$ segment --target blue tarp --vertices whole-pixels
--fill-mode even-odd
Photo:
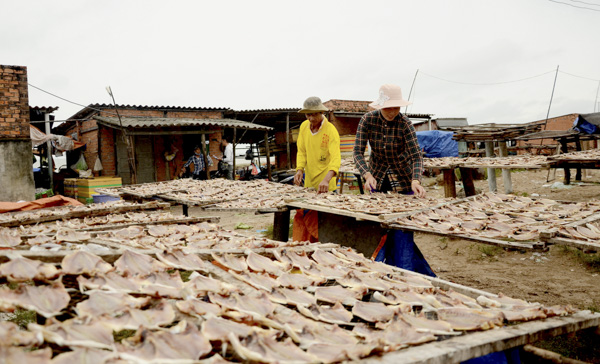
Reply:
[[[454,133],[445,131],[435,130],[429,131],[417,131],[416,134],[420,148],[425,152],[425,157],[429,158],[452,157],[458,157],[458,142],[452,139]]]

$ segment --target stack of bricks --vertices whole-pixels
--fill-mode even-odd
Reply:
[[[29,123],[28,82],[27,84],[27,71],[26,67],[20,66],[12,66],[0,65],[0,138],[5,139],[15,139],[30,138]]]

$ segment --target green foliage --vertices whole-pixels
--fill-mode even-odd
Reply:
[[[17,309],[13,314],[14,316],[8,320],[20,326],[21,328],[26,329],[28,324],[36,322],[37,315],[35,311],[26,310],[22,309]]]
[[[583,263],[590,268],[600,273],[600,253],[596,252],[597,253],[586,253],[578,249],[566,246],[562,246],[561,249],[564,253],[575,255],[576,259]]]
[[[502,248],[498,246],[493,245],[489,245],[479,244],[477,247],[478,251],[479,251],[489,257],[493,257],[497,255],[502,252]]]
[[[179,271],[180,276],[183,282],[185,282],[189,281],[189,278],[193,271]]]
[[[120,342],[125,339],[126,339],[135,335],[136,331],[137,330],[132,330],[126,329],[117,332],[113,331],[113,337],[115,342]]]

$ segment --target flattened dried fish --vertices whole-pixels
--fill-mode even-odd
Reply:
[[[282,304],[299,305],[309,306],[310,305],[318,303],[316,299],[312,294],[300,289],[280,288],[275,288],[268,296],[271,301]]]
[[[497,327],[502,326],[504,319],[502,312],[493,312],[460,307],[454,308],[443,307],[437,310],[438,319],[448,322],[455,330],[463,330],[467,331],[474,330],[485,330]]]
[[[232,344],[236,352],[242,359],[270,363],[279,363],[284,364],[306,362],[316,362],[318,359],[305,352],[294,344],[290,338],[283,341],[277,341],[273,338],[269,336],[259,335],[255,333],[241,340],[235,335],[229,335],[229,340]]]
[[[326,286],[324,287],[317,287],[315,290],[315,296],[318,300],[331,303],[335,303],[339,302],[345,305],[353,306],[358,300],[362,299],[363,295],[366,293],[366,289],[350,289],[344,288],[340,286]]]
[[[59,315],[63,309],[67,307],[70,300],[70,297],[61,281],[57,281],[48,286],[33,286],[21,284],[14,290],[4,287],[0,287],[0,306],[5,305],[11,306],[12,305],[35,311],[43,316],[47,318]]]
[[[128,249],[115,261],[114,266],[117,272],[124,275],[134,276],[139,275],[146,275],[152,272],[160,272],[168,269],[167,265],[155,259],[148,255],[135,252]]]
[[[135,330],[141,327],[152,329],[157,329],[163,326],[173,323],[176,317],[176,314],[171,303],[164,300],[162,300],[154,307],[146,309],[126,308],[123,313],[110,317],[102,317],[101,319],[102,323],[117,332],[126,329]]]
[[[166,362],[170,360],[197,360],[210,352],[212,347],[208,339],[202,335],[195,325],[186,322],[182,320],[179,324],[167,330],[156,331],[140,330],[137,335],[126,340],[126,344],[121,344],[117,345],[117,350],[123,359],[139,361]]]
[[[346,325],[350,324],[353,317],[352,313],[345,309],[343,305],[339,301],[333,306],[329,306],[323,305],[297,306],[298,311],[307,317],[311,318],[315,320],[322,321],[335,324]]]
[[[82,250],[70,253],[63,258],[61,265],[63,273],[76,275],[79,274],[87,274],[91,275],[108,273],[114,269],[112,265],[106,262],[96,255]]]
[[[67,346],[92,348],[111,349],[114,342],[112,329],[103,323],[97,320],[93,320],[90,322],[77,318],[73,318],[65,321],[44,326],[31,323],[28,326],[28,330],[36,333],[42,334],[45,340],[56,344],[60,346]]]
[[[29,331],[21,330],[18,325],[12,322],[6,321],[0,321],[0,346],[25,346],[38,345],[43,343],[43,338],[40,337]]]
[[[198,255],[194,254],[187,254],[181,250],[177,249],[169,251],[159,252],[156,255],[159,260],[164,263],[171,267],[188,270],[194,270],[206,271],[206,265]]]
[[[256,273],[248,272],[237,273],[234,271],[230,271],[229,273],[236,278],[256,288],[265,290],[270,292],[273,288],[279,286],[278,282],[267,274]]]
[[[289,269],[289,265],[282,263],[277,262],[270,259],[261,255],[255,253],[251,251],[247,252],[247,256],[246,260],[248,267],[254,271],[259,272],[265,272],[277,276],[281,274],[288,269]]]
[[[218,305],[212,303],[197,299],[193,298],[187,298],[189,299],[176,301],[175,306],[176,304],[177,309],[183,313],[190,315],[199,316],[210,314],[217,316],[221,315],[223,309]]]
[[[386,304],[375,302],[367,302],[357,301],[354,305],[352,309],[352,313],[356,316],[361,318],[366,321],[371,322],[382,322],[389,321],[394,315],[397,312],[389,306],[384,305]]]
[[[135,298],[123,292],[114,292],[95,290],[86,292],[89,296],[87,300],[82,301],[77,304],[75,309],[79,317],[89,317],[91,318],[103,315],[107,315],[118,314],[128,308],[139,308],[149,303],[151,297],[145,297]]]
[[[246,261],[243,256],[238,256],[231,254],[226,254],[220,255],[213,253],[210,254],[216,262],[225,267],[231,270],[238,272],[242,272],[247,270],[248,268]]]
[[[7,263],[0,264],[0,276],[6,277],[11,282],[20,282],[32,280],[50,280],[56,278],[61,273],[54,265],[42,262],[37,260],[33,260],[19,256],[13,258]]]
[[[307,276],[302,274],[296,273],[288,273],[290,272],[281,274],[276,280],[279,285],[283,287],[296,288],[303,288],[314,285],[320,284],[325,282],[327,280],[324,278],[319,278],[311,276]]]
[[[66,229],[60,229],[55,236],[55,240],[59,242],[81,242],[89,240],[91,236],[89,232],[85,232]]]

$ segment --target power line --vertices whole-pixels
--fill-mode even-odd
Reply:
[[[567,72],[561,71],[558,72],[569,75],[575,77],[590,80],[596,82],[600,81],[600,80],[596,79],[594,79],[582,76],[575,75]]]
[[[467,85],[475,85],[479,86],[486,85],[495,85],[512,83],[519,82],[531,79],[545,75],[551,73],[556,72],[556,70],[550,70],[552,71],[545,72],[541,74],[516,80],[500,82],[490,83],[473,83],[457,81],[450,80],[431,75],[420,71],[421,74],[424,74],[430,77],[438,79],[446,82]]]
[[[547,0],[549,1],[560,4],[566,5],[577,8],[594,11],[599,12],[600,12],[600,10],[599,9],[595,9],[579,6],[567,3],[561,2],[554,0]]]
[[[107,114],[116,115],[115,113],[108,111],[100,109],[98,109],[85,105],[72,101],[57,95],[45,90],[38,87],[28,82],[28,85],[40,91],[70,103],[76,105],[96,111],[103,112]]]
[[[578,0],[569,0],[569,1],[578,3],[582,3],[587,5],[596,6],[600,6],[600,4],[594,3],[590,3]]]

